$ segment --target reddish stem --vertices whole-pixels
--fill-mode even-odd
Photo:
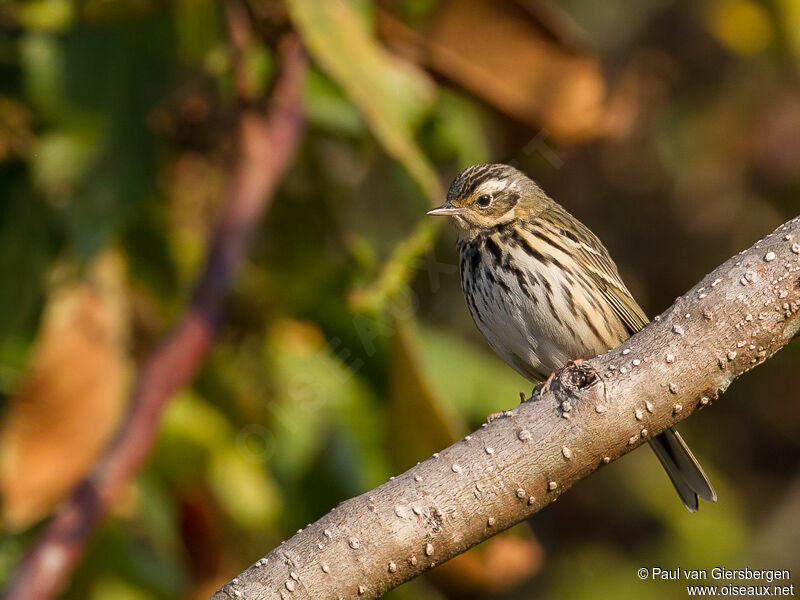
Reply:
[[[19,566],[6,592],[6,600],[42,600],[54,597],[65,585],[84,553],[88,540],[145,461],[155,440],[161,413],[171,396],[194,379],[211,345],[221,316],[223,303],[254,228],[269,205],[273,192],[290,162],[304,129],[300,95],[306,59],[296,38],[288,37],[281,43],[282,73],[273,92],[269,111],[265,115],[253,108],[244,108],[238,123],[238,160],[227,189],[222,211],[214,232],[203,272],[196,284],[191,302],[178,325],[146,362],[140,372],[132,393],[128,413],[114,439],[91,473],[58,510]],[[240,32],[242,14],[230,12],[232,33]]]

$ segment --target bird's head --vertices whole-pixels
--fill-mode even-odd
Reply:
[[[515,168],[504,164],[483,164],[470,167],[461,172],[454,180],[449,189],[446,201],[443,205],[428,212],[430,216],[452,216],[463,233],[477,235],[483,231],[513,222],[518,219],[531,218],[544,208],[549,200],[542,190],[527,176]]]

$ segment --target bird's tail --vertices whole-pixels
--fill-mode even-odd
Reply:
[[[691,512],[695,512],[698,508],[698,496],[710,502],[716,502],[717,495],[711,483],[684,440],[674,428],[670,428],[650,441],[650,445],[667,473],[685,507]]]

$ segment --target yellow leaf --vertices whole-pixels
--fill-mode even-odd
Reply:
[[[778,0],[777,5],[777,9],[780,15],[780,21],[785,36],[796,57],[800,57],[800,3],[795,0]]]
[[[209,482],[215,498],[226,513],[240,526],[249,530],[262,531],[273,525],[278,516],[280,507],[280,491],[263,466],[249,459],[248,455],[241,452],[239,448],[233,446],[221,449],[213,454],[209,469]]]
[[[751,0],[728,0],[716,3],[709,16],[709,26],[713,34],[721,44],[734,53],[746,55],[754,55],[764,50],[770,42],[773,34],[771,21],[765,9],[759,4]]]

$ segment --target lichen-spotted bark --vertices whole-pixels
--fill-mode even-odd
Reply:
[[[604,355],[559,371],[551,386],[474,433],[372,491],[346,501],[265,556],[215,594],[213,598],[280,599],[374,598],[532,515],[551,502],[581,478],[635,448],[718,397],[734,379],[770,357],[794,337],[800,327],[800,219],[796,218],[717,268],[638,334]]]

